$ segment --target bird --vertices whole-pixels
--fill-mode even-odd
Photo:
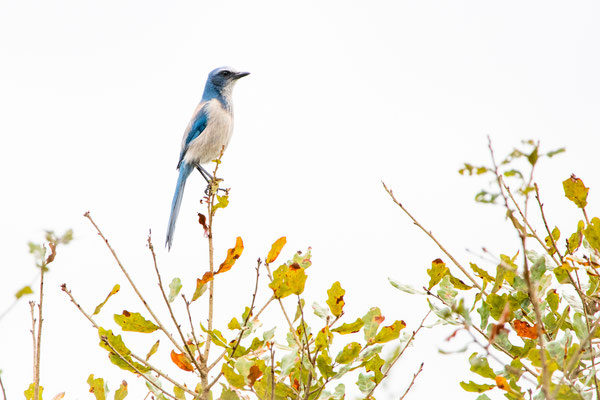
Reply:
[[[214,179],[202,165],[217,159],[228,145],[233,131],[233,115],[232,90],[238,80],[243,77],[249,75],[249,72],[241,72],[229,67],[220,67],[211,71],[208,75],[201,100],[195,110],[191,119],[184,132],[177,167],[179,174],[172,202],[165,245],[170,251],[172,244],[175,227],[181,204],[186,181],[193,170],[197,169],[209,185]]]

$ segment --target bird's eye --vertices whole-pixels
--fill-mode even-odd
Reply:
[[[222,77],[223,76],[225,76],[225,77],[230,75],[232,73],[229,71],[225,71],[227,70],[221,72]]]

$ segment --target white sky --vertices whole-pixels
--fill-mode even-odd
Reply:
[[[490,134],[502,154],[523,138],[539,138],[546,149],[567,145],[567,154],[540,166],[539,180],[551,220],[565,232],[574,228],[575,211],[562,196],[561,181],[574,171],[591,188],[590,210],[593,215],[600,178],[596,164],[598,144],[600,92],[599,10],[598,2],[369,1],[228,2],[86,1],[0,1],[0,128],[4,145],[0,147],[0,167],[3,192],[0,210],[0,311],[11,303],[14,292],[36,275],[25,242],[40,239],[44,229],[75,229],[76,240],[62,251],[47,278],[42,379],[47,399],[64,390],[69,398],[90,398],[85,381],[90,373],[106,378],[113,393],[123,376],[130,384],[131,398],[142,398],[141,381],[109,364],[92,328],[59,291],[65,281],[88,311],[101,301],[114,283],[126,284],[103,246],[81,214],[89,209],[134,276],[148,292],[156,289],[145,239],[150,227],[167,282],[174,276],[191,281],[206,270],[206,246],[195,217],[204,184],[196,173],[187,185],[172,252],[162,248],[175,181],[181,135],[202,91],[207,72],[227,64],[252,73],[235,87],[236,129],[221,170],[227,186],[232,187],[230,208],[218,215],[216,234],[218,260],[240,235],[246,250],[234,269],[217,282],[217,301],[227,302],[219,309],[218,322],[226,322],[250,300],[254,260],[265,255],[274,239],[285,234],[289,240],[282,258],[312,245],[314,266],[309,270],[308,303],[326,300],[325,290],[337,279],[347,291],[348,321],[364,314],[371,305],[379,305],[389,321],[403,318],[413,330],[427,308],[423,300],[398,292],[387,283],[388,276],[419,286],[427,282],[425,270],[441,254],[390,201],[379,183],[383,178],[410,210],[465,262],[473,257],[463,250],[485,247],[495,252],[514,253],[517,244],[502,218],[504,212],[473,204],[473,195],[485,182],[457,176],[461,161],[486,161],[486,135]],[[426,364],[410,398],[467,398],[457,381],[470,378],[466,356],[449,357],[436,354],[448,330],[423,333],[387,385],[388,393],[401,394],[422,359]],[[10,398],[20,398],[31,379],[30,323],[27,302],[21,302],[0,324],[0,367]],[[109,326],[114,312],[143,310],[125,289],[105,307],[100,322]],[[138,352],[145,354],[148,347],[141,340]]]

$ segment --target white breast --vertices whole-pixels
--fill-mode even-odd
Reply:
[[[207,107],[208,117],[208,123],[204,131],[195,139],[190,144],[184,157],[184,162],[193,164],[198,163],[203,164],[208,163],[218,158],[220,154],[228,145],[232,135],[233,129],[233,114],[226,111],[218,100],[214,99],[204,104],[199,105],[198,109],[203,106]],[[184,135],[184,144],[187,137],[188,129]]]

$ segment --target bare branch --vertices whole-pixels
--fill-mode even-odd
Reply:
[[[169,301],[164,290],[160,273],[157,265],[157,261],[153,246],[150,233],[147,239],[148,247],[151,253],[153,259],[153,263],[158,280],[158,284],[159,288],[172,320],[179,334],[186,351],[189,357],[199,373],[205,379],[207,372],[205,369],[205,363],[201,353],[199,348],[198,351],[201,362],[204,366],[204,368],[197,362],[195,358],[193,353],[189,347],[185,338],[182,332],[180,325],[176,319]]]
[[[181,353],[185,353],[185,351],[173,337],[171,334],[164,326],[150,307],[140,292],[121,262],[117,255],[100,229],[96,224],[88,211],[83,215],[89,220],[96,230],[99,236],[102,238],[110,252],[133,289],[136,294],[145,307],[151,315],[155,323],[160,329],[169,339],[178,350]]]
[[[409,386],[404,393],[400,398],[400,400],[403,400],[410,390],[414,384],[418,375],[422,372],[424,364],[422,362],[418,370],[414,375]]]
[[[390,196],[392,198],[393,202],[397,204],[413,222],[417,226],[428,236],[433,240],[440,250],[442,250],[463,273],[479,290],[483,290],[481,286],[465,268],[451,255],[433,235],[433,234],[422,226],[410,213],[395,197],[391,189],[389,189],[384,182],[382,182],[383,186],[386,191]]]

